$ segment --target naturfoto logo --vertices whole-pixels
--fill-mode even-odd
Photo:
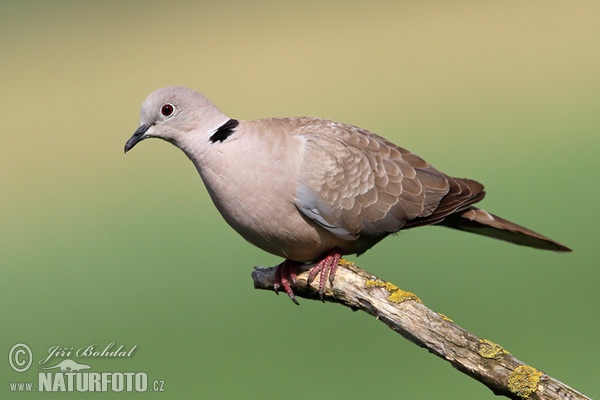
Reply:
[[[37,387],[34,381],[22,382],[9,382],[9,388],[11,392],[131,392],[164,391],[164,380],[155,379],[149,382],[147,372],[96,371],[92,366],[95,359],[124,359],[132,357],[138,345],[129,346],[121,345],[117,346],[114,341],[106,345],[101,346],[94,344],[78,347],[52,346],[38,362]],[[8,360],[11,367],[16,373],[23,373],[30,369],[34,358],[32,350],[27,344],[19,343],[10,348]]]

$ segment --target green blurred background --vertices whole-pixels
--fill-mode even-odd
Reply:
[[[122,145],[137,127],[140,104],[149,92],[166,85],[185,85],[203,92],[230,116],[241,119],[309,115],[352,123],[372,130],[417,153],[448,174],[481,180],[489,191],[484,208],[561,241],[575,250],[571,255],[542,252],[436,227],[413,230],[385,240],[358,260],[362,267],[419,295],[430,308],[444,313],[477,335],[499,343],[523,361],[593,397],[600,397],[599,328],[598,190],[600,107],[600,3],[596,1],[564,2],[408,1],[195,2],[0,1],[2,143],[0,147],[1,195],[0,355],[0,398],[276,398],[446,398],[477,399],[495,397],[487,388],[363,314],[335,305],[304,300],[298,308],[285,297],[254,290],[250,276],[252,265],[276,265],[280,260],[245,243],[218,215],[189,160],[175,148],[160,141],[146,141],[125,157]],[[105,345],[111,342],[137,348],[132,359],[88,359],[95,371],[146,371],[150,379],[165,380],[165,393],[11,394],[7,382],[37,380],[38,362],[51,346]],[[26,342],[34,351],[34,367],[21,375],[11,370],[5,359],[11,345]]]

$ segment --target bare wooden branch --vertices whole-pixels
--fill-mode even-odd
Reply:
[[[417,296],[380,279],[355,265],[342,260],[338,269],[333,287],[327,286],[324,300],[344,305],[354,310],[362,310],[373,316],[409,340],[451,363],[454,367],[484,384],[496,394],[515,399],[589,399],[589,398],[559,381],[518,360],[500,346],[488,340],[480,338],[460,327],[443,315],[435,312],[426,307]],[[305,298],[319,300],[318,283],[307,284],[308,271],[312,265],[306,265],[298,275],[297,284],[294,290],[297,296]],[[273,290],[273,280],[275,268],[256,267],[252,274],[255,289]]]

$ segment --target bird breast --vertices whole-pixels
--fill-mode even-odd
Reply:
[[[242,121],[233,134],[222,142],[211,143],[203,155],[202,161],[196,164],[198,170],[214,203],[226,221],[242,236],[248,241],[266,251],[296,261],[309,261],[314,260],[333,247],[343,246],[342,240],[322,229],[302,215],[297,209],[295,199],[299,172],[305,145],[303,137],[291,135],[291,120],[268,120],[269,129],[261,129],[263,120]]]

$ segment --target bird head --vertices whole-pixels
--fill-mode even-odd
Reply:
[[[140,125],[125,145],[124,149],[125,153],[132,149],[137,143],[148,138],[159,138],[169,142],[184,150],[192,144],[206,139],[207,144],[209,136],[228,120],[211,101],[196,91],[183,87],[166,87],[151,93],[144,101],[141,108]]]

